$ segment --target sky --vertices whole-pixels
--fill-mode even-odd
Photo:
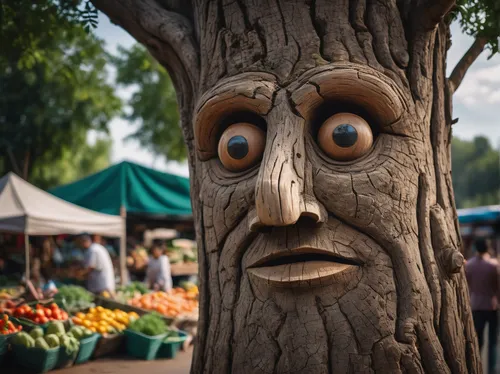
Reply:
[[[488,51],[485,51],[472,66],[454,96],[454,118],[459,118],[459,122],[453,126],[453,135],[463,139],[471,139],[479,135],[487,136],[495,147],[500,147],[500,122],[498,108],[500,104],[500,56],[498,55],[488,60]],[[113,139],[112,163],[126,160],[136,162],[163,171],[185,176],[189,175],[186,163],[169,162],[161,157],[155,158],[153,154],[139,145],[137,141],[124,139],[137,129],[137,124],[131,123],[120,118],[115,118],[110,124],[110,132]],[[130,47],[136,42],[128,33],[119,27],[110,23],[108,17],[100,13],[98,26],[96,30],[97,36],[105,41],[108,51],[115,54],[118,46]],[[472,38],[461,33],[459,26],[455,23],[452,27],[452,45],[448,55],[448,74],[473,42]],[[117,88],[117,94],[125,100],[132,94],[133,89],[123,89]],[[95,138],[96,134],[91,134],[90,139]],[[112,78],[114,73],[111,67],[110,69]]]

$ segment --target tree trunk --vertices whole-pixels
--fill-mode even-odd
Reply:
[[[477,373],[481,372],[478,349],[472,322],[451,179],[451,95],[445,72],[450,27],[442,20],[454,2],[401,0],[215,1],[93,0],[98,7],[145,45],[169,70],[176,85],[189,158],[200,265],[200,318],[191,373]],[[354,144],[338,146],[335,130],[318,137],[325,125],[341,119],[343,128],[355,133]],[[230,124],[235,133],[242,131],[247,151],[237,157],[221,137]],[[366,135],[367,150],[357,143]]]

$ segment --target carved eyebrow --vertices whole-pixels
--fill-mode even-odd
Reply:
[[[304,119],[310,120],[315,110],[325,102],[334,101],[346,102],[360,106],[383,127],[388,126],[398,121],[407,109],[404,94],[393,80],[371,68],[354,64],[331,64],[302,79],[299,86],[292,90],[291,100],[297,110]]]
[[[214,157],[217,153],[217,144],[220,133],[221,122],[230,115],[239,112],[251,112],[260,115],[264,115],[268,113],[272,106],[272,99],[276,86],[274,79],[270,80],[264,79],[262,75],[259,75],[257,81],[255,75],[246,74],[239,79],[221,84],[210,91],[200,99],[197,110],[195,111],[194,132],[198,155],[201,160],[206,160]]]

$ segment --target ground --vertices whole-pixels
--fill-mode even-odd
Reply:
[[[189,373],[191,362],[192,352],[192,348],[184,352],[179,352],[176,358],[172,360],[143,361],[132,359],[128,357],[118,357],[106,358],[94,361],[81,365],[66,369],[56,371],[57,374],[113,374],[117,373],[124,374],[135,374],[139,373],[156,374],[185,374]],[[1,374],[25,374],[25,372],[15,368],[10,368],[5,372],[2,367]]]

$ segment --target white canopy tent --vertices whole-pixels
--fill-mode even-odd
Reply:
[[[125,276],[125,265],[126,255],[125,251],[126,227],[125,219],[122,217],[100,213],[83,208],[58,198],[32,185],[13,173],[9,173],[0,179],[0,231],[14,233],[24,233],[26,237],[26,279],[29,279],[29,235],[44,235],[75,234],[86,232],[120,238],[120,274],[123,283]]]

